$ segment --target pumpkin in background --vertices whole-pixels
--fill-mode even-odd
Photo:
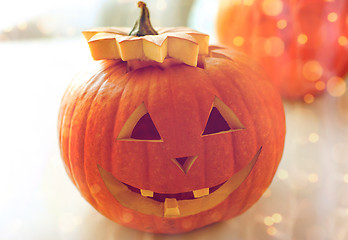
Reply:
[[[217,21],[217,32],[219,40],[224,44],[234,47],[258,59],[283,97],[291,99],[305,98],[309,99],[325,90],[327,81],[340,79],[341,82],[348,70],[348,2],[344,0],[336,0],[332,1],[316,0],[291,1],[286,0],[221,0]]]
[[[61,104],[58,125],[61,154],[68,174],[84,198],[101,213],[112,220],[125,226],[149,232],[164,233],[177,233],[189,231],[239,215],[252,206],[261,196],[270,184],[277,168],[283,152],[285,132],[284,112],[280,97],[256,66],[243,54],[217,46],[208,46],[209,36],[187,28],[153,29],[148,20],[148,11],[144,3],[139,2],[142,12],[141,19],[128,37],[128,30],[117,28],[98,28],[84,32],[94,59],[105,59],[96,62],[96,69],[90,69],[77,77],[67,89]]]

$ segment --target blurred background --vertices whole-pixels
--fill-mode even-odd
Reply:
[[[108,220],[93,209],[80,195],[66,175],[59,153],[56,125],[60,100],[71,79],[91,61],[88,46],[81,34],[82,30],[99,26],[133,26],[140,10],[136,7],[136,0],[30,0],[11,0],[0,4],[0,56],[1,82],[0,107],[1,111],[0,130],[1,161],[0,188],[0,240],[25,239],[62,239],[66,240],[113,239],[205,239],[252,240],[256,239],[307,240],[348,240],[348,95],[345,81],[320,96],[302,101],[284,101],[287,124],[287,132],[284,155],[272,184],[260,200],[249,210],[239,217],[186,234],[169,236],[144,233],[123,227]],[[202,0],[147,0],[153,26],[189,26],[211,35],[211,43],[218,43],[215,31],[215,19],[220,1]]]
[[[36,0],[28,2],[21,0],[14,0],[4,4],[0,11],[0,41],[22,40],[80,36],[81,31],[92,27],[105,26],[115,26],[132,27],[139,15],[139,10],[136,6],[137,1],[131,0],[70,0],[52,1]],[[218,1],[205,1],[183,0],[170,1],[166,0],[150,0],[146,2],[151,10],[151,20],[153,25],[160,27],[177,26],[198,25],[203,28],[209,29],[213,29],[214,20],[212,21],[218,5]],[[192,9],[201,8],[204,13],[200,19],[205,21],[197,23],[195,16],[199,13]]]

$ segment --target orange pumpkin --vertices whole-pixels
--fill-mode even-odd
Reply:
[[[244,212],[256,202],[271,183],[283,152],[285,131],[284,110],[279,96],[269,83],[245,55],[228,49],[206,45],[208,35],[185,29],[156,30],[162,34],[139,36],[125,36],[122,29],[102,28],[85,32],[93,56],[100,59],[107,58],[114,60],[99,60],[96,68],[78,76],[68,88],[63,98],[59,115],[59,141],[63,160],[69,176],[84,198],[100,212],[117,223],[144,231],[160,233],[176,233],[185,232],[236,216]],[[140,3],[143,13],[147,12],[145,4]]]
[[[222,0],[217,19],[217,31],[219,39],[222,43],[236,48],[258,59],[270,77],[276,87],[285,98],[296,99],[321,93],[325,90],[327,81],[338,77],[342,79],[348,71],[348,42],[347,38],[348,30],[348,2],[344,0],[327,1],[323,0],[307,0],[301,1],[279,0],[257,0],[253,1],[245,0],[236,1],[230,0]]]

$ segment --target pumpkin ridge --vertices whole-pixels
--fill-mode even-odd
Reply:
[[[174,69],[169,68],[164,70],[167,72],[170,72],[167,74],[166,75],[168,79],[168,87],[170,94],[170,102],[172,103],[176,103],[176,101],[174,101],[174,96],[172,82],[174,77],[176,73],[174,70]],[[172,104],[173,112],[176,113],[178,108],[177,105],[178,104]],[[177,139],[177,131],[174,131],[174,138]]]
[[[83,147],[84,147],[84,151],[83,149],[84,155],[83,168],[85,173],[88,172],[88,167],[86,166],[86,162],[87,162],[85,158],[86,154],[85,152],[86,138],[87,134],[86,133],[89,128],[90,112],[92,107],[95,103],[96,100],[100,94],[105,85],[109,84],[109,81],[112,77],[115,74],[119,71],[123,71],[123,67],[120,65],[115,65],[111,64],[110,68],[106,68],[105,70],[100,72],[99,74],[103,75],[106,73],[107,77],[100,79],[102,80],[99,88],[96,92],[94,97],[93,98],[90,102],[90,106],[88,110],[87,109],[86,117],[85,132],[84,136],[85,136]],[[103,208],[104,207],[99,205],[97,197],[95,197],[95,194],[91,191],[92,187],[92,186],[89,181],[88,174],[84,175],[86,185],[88,186],[88,189],[91,196],[99,207]],[[112,142],[113,142],[111,138],[110,144],[111,146]],[[111,70],[110,74],[107,72]],[[108,161],[111,162],[113,161]]]
[[[148,90],[147,97],[147,101],[149,104],[150,92],[150,86],[152,85],[152,81],[154,81],[153,76],[159,74],[153,74],[157,71],[155,69],[152,73],[151,71],[150,80],[151,81],[147,81],[147,85],[146,87]],[[143,177],[146,179],[150,179],[151,173],[151,169],[149,165],[150,164],[144,164],[146,165],[145,168],[147,168],[143,171],[147,174]],[[149,145],[146,145],[146,158],[149,159],[150,159],[150,154],[151,150]],[[163,135],[162,137],[158,130],[158,129],[155,124],[154,121],[153,123],[159,134],[162,139],[163,139]],[[151,117],[151,114],[150,115]]]
[[[249,121],[252,121],[252,126],[255,126],[255,122],[253,118],[252,117],[252,112],[250,109],[244,96],[245,92],[241,90],[239,86],[238,87],[236,83],[234,83],[238,81],[234,81],[230,80],[229,83],[234,86],[235,90],[236,89],[239,94],[239,98],[241,99],[243,106],[238,109],[245,109],[245,111],[241,114],[244,115],[246,119],[249,119]],[[218,73],[219,72],[223,75],[225,79],[231,79],[229,71],[234,70],[234,69],[230,68],[229,67],[226,71],[226,66],[225,64],[223,69],[219,69]],[[253,133],[249,135],[252,135],[255,142],[257,141],[257,134],[255,129],[252,131],[253,128],[248,127],[249,132]],[[212,83],[218,91],[219,93],[223,92],[216,85],[212,80]],[[232,146],[234,147],[235,138],[237,138],[232,133]],[[235,70],[239,76],[243,74],[240,73],[241,70],[239,68],[235,68]],[[236,167],[240,168],[240,164],[241,163],[237,162],[237,167],[235,163],[234,166],[234,171],[236,171]],[[214,68],[221,68],[220,64],[216,64],[218,65],[211,66]],[[234,150],[233,153],[235,158],[233,159],[238,159]],[[220,59],[223,61],[230,61],[227,59]],[[212,71],[217,73],[217,70]],[[257,148],[257,144],[255,143],[256,148]],[[245,123],[242,124],[245,126]]]
[[[65,92],[60,105],[66,104],[64,111],[59,111],[59,118],[58,122],[59,128],[59,142],[61,155],[66,166],[69,170],[69,176],[73,184],[77,186],[77,184],[72,174],[71,163],[70,158],[70,129],[72,117],[75,109],[76,103],[78,101],[79,95],[70,94],[73,90],[81,92],[81,86],[74,85],[79,82],[78,79],[82,78],[84,74],[81,72],[76,75],[74,81],[71,82]],[[69,120],[68,127],[65,127],[67,119]],[[67,104],[73,100],[73,106]],[[65,130],[66,134],[62,134]],[[70,112],[67,117],[68,111]],[[67,128],[69,131],[66,131]],[[68,136],[65,135],[68,134]]]
[[[114,119],[116,120],[117,118],[120,114],[120,104],[121,100],[125,98],[125,91],[129,89],[129,85],[132,77],[137,73],[133,71],[130,72],[128,72],[124,75],[120,77],[119,81],[123,81],[125,82],[123,86],[121,94],[119,96],[119,101],[117,109],[115,110]],[[108,161],[110,162],[105,162],[102,164],[108,164],[109,169],[111,169],[113,173],[115,167],[113,163],[115,162],[113,161]],[[110,158],[112,159],[112,155],[116,152],[117,152],[117,146],[113,144],[111,144],[111,154]],[[116,138],[117,139],[119,133],[118,131],[115,135],[115,126],[113,126],[112,142],[114,142]],[[123,127],[119,128],[122,129],[122,128]]]
[[[195,70],[200,71],[201,71],[203,76],[205,76],[204,82],[209,82],[210,84],[209,90],[213,93],[211,94],[214,95],[214,98],[212,98],[210,110],[207,112],[206,117],[207,118],[203,119],[202,114],[199,114],[200,118],[200,120],[203,124],[203,128],[200,130],[203,131],[199,134],[202,134],[204,130],[206,124],[209,118],[210,113],[213,106],[213,102],[215,97],[215,93],[218,92],[218,91],[212,82],[213,82],[207,74],[206,75],[205,69],[202,69],[198,68]],[[205,161],[201,161],[204,165],[203,169],[204,168],[205,169],[204,174],[204,180],[203,185],[205,186],[209,186],[209,184],[207,181],[208,178],[209,180],[209,171],[212,171],[206,167],[206,161],[209,161],[207,152],[208,150],[208,148],[207,147],[203,147],[204,151],[204,156],[201,156],[201,159],[205,159]],[[201,104],[200,105],[196,95],[197,94],[191,94],[196,97],[195,98],[200,113],[203,112],[203,108]],[[202,138],[202,136],[200,136],[201,142],[202,140],[202,145],[204,146],[207,144],[206,143]],[[202,78],[199,78],[200,82],[202,82]],[[211,87],[215,87],[214,88],[212,91]],[[198,158],[200,157],[199,155]]]
[[[272,139],[277,139],[277,132],[283,132],[281,131],[276,131],[280,129],[279,128],[278,123],[281,122],[280,119],[277,119],[272,125],[270,133],[272,135]],[[273,168],[269,171],[273,173],[269,178],[270,178],[269,181],[272,181],[273,177],[274,176],[278,166],[279,162],[279,160],[278,159],[278,164],[274,164]],[[276,114],[272,114],[271,109],[267,107],[266,106],[266,111],[267,111],[270,118],[275,117],[281,118],[281,116],[273,116]],[[271,145],[276,148],[277,151],[272,154],[276,155],[278,154],[278,145],[274,144],[275,145]],[[271,104],[267,104],[263,98],[262,101],[263,101],[265,106],[269,105]],[[272,158],[276,161],[277,158]],[[267,98],[270,100],[272,99]],[[279,100],[281,100],[280,98]],[[284,120],[285,122],[285,119]]]
[[[123,91],[123,93],[120,99],[124,98],[125,96],[123,94],[127,91],[129,92],[126,93],[130,95],[126,96],[128,99],[130,97],[134,99],[138,99],[137,101],[143,102],[149,111],[148,107],[149,102],[148,100],[150,96],[149,86],[151,85],[152,78],[154,74],[153,71],[162,72],[158,69],[151,69],[145,68],[141,68],[131,72],[133,74],[127,74],[127,82],[124,88],[126,91]],[[150,174],[153,170],[149,164],[142,164],[142,168],[143,167],[149,168],[146,170],[147,174],[141,175],[137,181],[140,181],[146,183],[151,180],[148,178],[154,174]],[[137,145],[143,149],[142,153],[143,152],[150,147],[146,144]],[[122,180],[128,184],[132,184],[126,180],[123,176],[121,180]],[[142,93],[143,98],[137,97],[139,92]],[[151,160],[149,157],[149,152],[147,152],[147,159]],[[156,142],[152,144],[161,144],[160,142]],[[129,91],[128,89],[133,89],[133,91]],[[155,122],[154,123],[156,128],[158,129]],[[111,168],[117,172],[114,167]],[[156,179],[152,179],[151,181],[156,181]],[[138,79],[141,75],[142,79]],[[137,188],[138,186],[136,183],[135,185]],[[130,152],[133,149],[129,149]],[[126,146],[130,148],[129,145]],[[148,113],[151,115],[151,112]],[[128,118],[129,116],[125,117]],[[138,82],[141,81],[141,83]]]
[[[113,143],[117,138],[118,132],[115,136],[115,124],[112,124],[112,126],[111,130],[113,134],[111,134],[111,138],[112,138],[110,142],[110,151],[109,158],[112,159],[112,156],[115,151],[116,151],[115,148],[116,148]],[[125,83],[123,86],[122,91],[119,95],[118,100],[119,98],[119,102],[124,96],[124,94],[127,84],[129,83],[129,79],[130,75],[129,76],[128,71],[125,75],[121,76],[119,80],[120,82],[124,81]],[[117,107],[114,112],[113,117],[113,123],[116,122],[117,116],[118,118],[120,108],[120,104],[118,104]],[[113,163],[115,161],[107,161],[102,163],[107,165],[110,168],[108,169],[112,169],[114,168]]]
[[[59,110],[58,117],[57,126],[59,137],[58,135],[59,143],[60,143],[62,135],[61,132],[63,125],[64,117],[67,110],[68,104],[67,105],[68,99],[73,97],[71,93],[70,92],[73,86],[73,82],[75,82],[73,81],[71,82],[70,82],[62,97],[61,103],[60,101],[61,106]],[[75,77],[76,77],[79,75],[77,74]]]
[[[66,108],[66,112],[64,112],[64,113],[61,125],[63,126],[67,123],[64,122],[68,119],[69,119],[69,124],[68,122],[69,127],[69,131],[66,132],[69,134],[66,141],[64,138],[63,133],[61,135],[60,141],[61,151],[65,165],[68,167],[69,171],[69,176],[73,183],[77,186],[77,184],[75,178],[74,179],[71,166],[70,155],[70,143],[69,145],[70,140],[70,132],[71,120],[75,109],[76,103],[76,101],[75,101],[72,108],[70,115],[69,113],[69,118],[67,118],[66,113],[68,110],[70,108]],[[66,130],[64,129],[66,128],[62,128],[62,131]]]
[[[208,177],[207,175],[207,169],[208,171],[211,170],[205,167],[207,165],[206,162],[207,158],[203,158],[206,160],[204,161],[202,161],[202,156],[200,163],[204,165],[203,167],[206,171],[204,171],[203,186],[208,186],[207,182]],[[199,113],[201,113],[203,109],[201,104],[199,104],[198,97],[196,94],[192,94],[194,97],[196,107],[197,106]],[[205,122],[203,121],[202,120],[202,114],[199,114],[200,122]],[[202,137],[200,139],[202,142],[203,147],[204,145],[204,141],[202,141]],[[200,157],[201,156],[198,156],[198,161]],[[193,88],[191,91],[194,92]],[[199,70],[199,68],[195,69],[198,70]],[[200,79],[199,79],[200,81],[202,80]],[[203,148],[206,149],[206,147]]]
[[[208,69],[205,71],[203,71],[207,77],[206,78],[210,85],[210,89],[212,86],[214,89],[215,94],[214,98],[217,97],[221,98],[221,92],[220,90],[215,83],[216,81],[211,77],[210,76],[209,70]],[[236,164],[235,159],[239,159],[236,156],[235,150],[234,149],[235,135],[230,133],[229,135],[228,133],[229,139],[229,146],[233,147],[232,148],[231,153],[232,151],[233,161],[233,172],[235,172],[236,166]],[[204,148],[205,154],[206,156],[207,154],[207,148]],[[210,112],[211,111],[209,111],[206,119],[208,120]],[[213,108],[213,100],[211,104],[212,104],[211,109]],[[206,65],[209,69],[209,63],[208,63]],[[233,173],[228,175],[230,176],[229,177],[233,175]],[[205,70],[204,68],[203,70]]]
[[[252,115],[249,107],[246,103],[246,101],[244,97],[244,95],[240,94],[242,95],[240,95],[245,107],[252,122],[252,126],[256,126],[256,122],[254,120],[253,115]],[[251,185],[247,183],[250,181],[246,181],[242,184],[246,185],[247,184],[248,186],[248,187],[244,189],[248,189],[247,194],[247,196],[246,194],[243,201],[240,202],[242,203],[247,202],[244,200],[248,199],[250,192],[249,190]],[[257,135],[256,128],[254,128],[253,134],[255,138],[255,143],[256,147],[261,145],[258,144],[259,141]],[[238,89],[238,92],[242,92],[240,88],[235,82],[237,82],[238,81],[234,81],[232,84]],[[228,76],[225,72],[226,71],[220,71],[224,74]],[[248,177],[248,178],[252,178],[251,173]],[[241,71],[241,69],[238,69],[238,71]],[[243,208],[245,207],[243,204]],[[247,129],[251,130],[250,128]],[[254,85],[251,86],[254,87]]]
[[[75,92],[76,91],[79,93],[75,95],[74,99],[74,103],[71,110],[70,109],[69,120],[69,128],[68,126],[69,131],[67,131],[69,134],[66,140],[61,139],[60,141],[65,145],[66,145],[66,157],[63,157],[64,161],[68,161],[67,167],[69,168],[71,176],[71,179],[76,186],[78,186],[77,182],[74,176],[75,174],[73,171],[72,163],[71,158],[71,151],[70,147],[71,137],[71,133],[72,129],[71,126],[77,103],[79,100],[84,87],[85,86],[94,78],[97,73],[90,78],[90,81],[88,81],[82,85],[80,86],[76,86]],[[66,111],[63,116],[64,116],[62,124],[63,127],[65,125],[65,121],[67,118],[66,114],[68,113]],[[74,83],[71,83],[71,88],[73,87]],[[84,76],[79,76],[78,79],[82,77]],[[68,108],[65,110],[68,111]],[[62,136],[63,138],[63,133]]]
[[[274,117],[282,117],[271,113],[271,109],[267,106],[272,106],[272,102],[268,102],[274,99],[272,98],[274,97],[273,95],[271,99],[269,96],[268,98],[260,97],[259,98],[259,103],[263,104],[262,105],[261,109],[262,107],[268,114],[268,118],[264,118],[266,119],[270,119]],[[271,139],[277,139],[277,132],[283,132],[281,131],[277,131],[278,128],[277,123],[282,122],[277,119],[277,121],[273,121],[276,123],[273,123],[271,128],[270,129],[269,134],[268,136],[272,135]],[[278,161],[278,164],[273,164],[273,168],[272,170],[268,169],[274,174],[269,175],[270,181],[272,180],[279,163],[279,159]],[[253,85],[250,87],[254,89],[254,95],[258,94],[259,96],[261,95],[260,92],[255,85]],[[277,151],[275,152],[278,152],[278,146],[274,144],[272,145]],[[271,87],[269,83],[264,83],[264,85],[267,84],[267,89],[269,89]],[[275,160],[279,158],[269,158]],[[265,87],[264,87],[261,91],[265,89]],[[277,100],[281,101],[281,99],[279,99]],[[263,94],[262,94],[263,96],[265,95]],[[272,154],[277,154],[275,153],[274,153]]]
[[[176,73],[175,71],[170,68],[166,68],[164,69],[160,69],[159,72],[158,77],[160,82],[166,81],[168,95],[161,94],[161,98],[167,98],[172,105],[172,112],[176,113],[178,108],[176,103],[174,100],[173,83],[173,79]],[[165,155],[169,158],[167,159],[163,159],[162,167],[166,168],[167,160],[170,165],[171,163],[169,162],[171,156],[168,155],[168,153]],[[177,139],[177,131],[174,131],[174,138]],[[167,143],[165,140],[165,138],[168,136],[161,136],[164,138],[164,144],[168,144]],[[164,83],[161,87],[165,87]]]
[[[78,179],[79,185],[78,183],[79,188],[84,192],[84,196],[92,205],[96,205],[97,203],[95,199],[92,195],[90,190],[88,184],[86,177],[85,160],[85,156],[84,152],[85,146],[84,147],[86,133],[85,135],[87,121],[87,117],[89,113],[91,105],[91,99],[94,99],[96,95],[103,83],[103,77],[105,77],[100,75],[105,71],[100,71],[95,75],[85,85],[81,86],[83,92],[80,94],[75,107],[71,122],[72,124],[76,121],[82,121],[77,124],[79,131],[84,134],[83,138],[84,140],[78,143],[74,150],[72,150],[72,137],[75,135],[72,135],[73,127],[70,128],[69,149],[70,155],[77,151],[80,155],[73,158],[70,157],[71,161],[70,161],[72,168],[72,173],[75,179]],[[88,96],[90,91],[95,85],[99,88],[93,96]],[[84,115],[82,119],[78,111],[77,113],[77,108],[80,104],[84,106],[83,110],[78,108],[78,110],[82,111]],[[88,106],[89,104],[87,112],[84,111],[87,109],[86,102]],[[79,175],[75,174],[79,171]],[[75,126],[74,131],[75,133],[76,131]],[[82,151],[79,149],[82,148]]]
[[[103,82],[102,82],[100,87],[96,92],[95,96],[92,102],[91,103],[90,107],[94,105],[95,101],[100,94],[100,90],[105,86],[103,85],[110,83],[109,81],[113,79],[113,75],[118,74],[120,73],[118,72],[124,72],[124,66],[123,65],[121,61],[117,62],[113,60],[103,60],[103,64],[108,66],[105,69],[99,72],[100,75],[106,75],[105,79],[103,79]],[[87,117],[87,121],[90,115],[90,112],[88,112]],[[86,131],[88,126],[88,122],[86,125]],[[122,74],[125,75],[124,73]]]
[[[173,86],[172,82],[176,80],[175,79],[176,73],[175,68],[167,68],[163,70],[165,74],[164,74],[168,81],[168,87],[170,95],[170,96],[167,97],[171,100],[169,101],[172,105],[172,106],[173,111],[171,112],[177,113],[178,111],[178,107],[176,102],[174,99],[174,93]],[[173,132],[173,137],[174,139],[178,139],[177,134],[178,136],[178,132],[176,131]]]
[[[64,146],[65,144],[63,131],[66,129],[63,126],[65,125],[65,121],[69,118],[65,117],[70,106],[69,104],[68,106],[68,100],[73,98],[73,96],[70,92],[73,86],[73,82],[71,82],[67,88],[64,94],[61,102],[61,106],[62,106],[59,112],[58,119],[58,137],[60,149],[60,153],[63,159],[64,165],[68,168],[69,172],[69,177],[73,183],[75,185],[76,185],[75,181],[71,175],[71,169],[70,164],[67,158],[68,154],[67,155],[64,151]],[[76,107],[74,103],[73,108]],[[70,122],[69,124],[69,129],[70,127]]]
[[[153,81],[158,85],[160,85],[155,82],[162,82],[165,77],[170,84],[170,78],[169,80],[167,76],[165,73],[164,69],[158,68],[156,68],[154,72],[156,76],[156,80],[155,78],[151,80]],[[157,126],[156,127],[163,140],[163,142],[159,144],[162,144],[164,147],[166,143],[165,141],[165,138],[161,130],[162,129]],[[162,161],[161,168],[165,168],[167,161],[171,161],[169,159],[168,153],[166,153],[166,157],[168,157],[168,159],[163,158]],[[158,94],[157,91],[153,90],[151,91],[150,89],[149,93],[149,97],[150,96],[152,92],[152,94]],[[171,87],[169,91],[171,92],[172,95],[172,89]],[[163,87],[163,84],[161,84],[161,87]],[[159,88],[158,90],[160,91],[161,89]],[[149,99],[149,103],[150,105],[150,101]],[[156,179],[152,179],[150,180],[154,180]],[[165,97],[167,97],[166,95]],[[155,73],[156,72],[158,73]],[[152,97],[151,98],[152,100]]]
[[[237,213],[237,215],[238,215],[245,211],[252,203],[248,203],[249,205],[243,204],[243,202],[247,202],[245,200],[249,198],[250,198],[250,194],[251,182],[250,180],[246,179],[247,181],[243,182],[244,188],[245,189],[249,189],[242,192],[246,193],[243,197],[244,200],[239,203],[244,205],[237,208],[235,209],[239,209]],[[243,102],[244,106],[247,111],[248,118],[252,121],[252,126],[256,126],[256,124],[252,115],[249,107],[246,103],[246,101],[244,95],[240,94],[241,99]],[[227,68],[224,64],[224,68],[218,66],[219,64],[212,66],[220,69],[218,70],[227,78],[229,78],[229,74],[228,71],[230,71],[230,68]],[[239,63],[238,68],[236,65],[235,71],[238,71],[238,75],[241,75],[240,72],[243,71],[243,68],[248,67],[243,64]],[[255,127],[253,131],[252,131],[254,138],[256,146],[257,148],[259,140],[257,136],[256,128]],[[240,87],[234,82],[238,82],[236,81],[230,81],[230,84],[234,86],[238,91],[239,92],[246,93],[243,91],[241,91]],[[227,59],[222,59],[222,61],[230,61]],[[247,177],[249,178],[252,177],[251,174]],[[248,128],[250,133],[251,133],[251,130],[252,129]],[[233,151],[234,155],[235,158],[235,151]],[[228,199],[229,202],[232,199]],[[238,191],[238,189],[235,190]],[[254,202],[256,201],[251,201]]]
[[[258,97],[259,101],[257,102],[261,103],[262,101],[263,108],[261,107],[262,109],[266,109],[266,112],[267,110],[269,116],[267,116],[272,118],[274,116],[270,116],[269,108],[267,107],[262,97]],[[244,184],[248,186],[243,189],[248,189],[252,188],[251,181],[252,183],[252,178],[254,178],[257,176],[252,174],[247,178],[249,178],[250,176],[251,180],[249,181],[245,181]],[[248,203],[247,199],[250,198],[252,191],[248,190],[249,191],[244,191],[247,193],[243,197],[244,200],[240,202],[243,203]],[[245,204],[241,207],[239,209],[239,213],[237,214],[240,214],[246,210],[249,206]],[[256,87],[257,86],[253,85],[249,87],[254,90],[252,96],[259,95],[259,93],[256,89]],[[272,138],[275,139],[276,139],[275,132],[272,128],[270,132],[271,135],[272,133]],[[276,169],[278,165],[279,164],[272,164],[276,166],[269,172],[273,172],[272,177],[269,178],[272,179],[274,175],[274,169]],[[253,126],[256,126],[257,123],[255,122],[253,118],[251,118],[253,121]],[[256,136],[255,140],[256,140],[256,144],[258,144],[259,140]],[[234,84],[239,90],[240,90],[239,86],[236,86],[236,84]],[[278,146],[273,146],[276,147],[278,150]],[[224,71],[220,71],[223,73],[224,73]],[[258,197],[260,198],[262,195]],[[246,107],[247,109],[249,108],[247,107]],[[246,66],[241,66],[244,67]],[[268,83],[263,83],[266,84]],[[256,135],[257,137],[257,134],[255,134]]]
[[[101,213],[119,223],[121,223],[120,217],[120,213],[116,208],[116,211],[111,211],[105,206],[109,204],[116,205],[119,203],[108,196],[107,192],[100,194],[106,187],[102,181],[94,181],[95,177],[99,175],[99,171],[95,167],[97,165],[99,154],[93,150],[97,148],[100,149],[100,143],[91,145],[91,141],[87,142],[85,137],[84,145],[85,159],[84,167],[86,172],[85,177],[92,196],[96,201],[96,205],[93,206]],[[100,112],[104,113],[106,108],[112,110],[115,108],[109,108],[110,104],[103,104],[102,101],[109,98],[105,98],[105,91],[110,92],[110,88],[104,86],[107,83],[115,86],[114,79],[118,79],[120,76],[124,76],[125,66],[121,61],[102,61],[101,69],[105,66],[105,70],[100,72],[100,75],[107,76],[101,87],[98,91],[91,104],[91,108],[94,112],[88,111],[85,133],[94,138],[97,136],[96,129],[101,129],[100,133],[102,134],[106,131],[99,128],[108,127],[110,125],[93,120],[93,114],[97,114],[99,116]],[[104,110],[99,110],[99,103]],[[107,146],[100,152],[104,153],[107,147]],[[106,145],[112,144],[112,140]],[[110,137],[112,138],[113,134],[111,132]],[[103,157],[106,157],[106,154],[102,154]],[[93,149],[88,151],[87,149]],[[112,117],[111,115],[107,117]]]
[[[84,132],[83,151],[83,164],[82,162],[83,167],[83,171],[80,171],[83,173],[85,181],[85,185],[86,185],[88,190],[88,194],[90,195],[94,202],[94,204],[95,204],[103,208],[103,207],[99,205],[98,200],[94,195],[91,190],[92,188],[92,184],[91,186],[88,180],[89,180],[87,176],[86,172],[88,172],[88,168],[86,166],[86,156],[85,152],[86,136],[88,136],[86,133],[86,132],[88,128],[88,121],[90,114],[91,108],[99,92],[107,81],[108,78],[104,78],[106,79],[102,79],[103,81],[99,88],[96,92],[94,96],[90,102],[89,108],[87,111],[85,118],[86,124],[85,122]]]
[[[209,184],[207,184],[207,178],[208,180],[207,171],[211,170],[205,167],[207,164],[206,165],[207,157],[203,158],[203,156],[200,156],[198,155],[197,159],[202,166],[203,164],[203,169],[205,169],[202,182],[202,186],[209,186]],[[198,96],[197,94],[194,94],[195,90],[192,88],[190,92],[193,94],[190,95],[194,97],[192,98],[191,99],[191,103],[194,102],[195,104],[196,109],[198,109],[198,112],[201,113],[203,108],[202,106],[203,105],[199,103]],[[188,68],[190,69],[185,68],[185,71],[188,71],[187,76],[194,75],[189,73],[194,69]],[[204,122],[202,118],[202,114],[198,114],[199,116],[200,122]],[[200,141],[203,146],[205,145],[204,140],[203,142],[201,135],[200,137]],[[202,70],[199,68],[194,68],[195,72],[200,71]],[[202,82],[202,79],[197,76],[196,77],[198,81]],[[203,73],[202,74],[203,76],[207,76]],[[204,150],[206,150],[206,147],[203,147]],[[183,75],[186,75],[184,72]],[[204,124],[203,127],[204,129]],[[204,159],[205,161],[202,160]]]

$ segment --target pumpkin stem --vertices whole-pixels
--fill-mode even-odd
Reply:
[[[140,17],[136,22],[133,28],[129,34],[131,36],[137,36],[154,35],[158,35],[158,34],[154,29],[151,24],[150,20],[150,16],[148,8],[147,8],[145,3],[141,1],[138,2],[138,7],[141,8],[141,13]]]

